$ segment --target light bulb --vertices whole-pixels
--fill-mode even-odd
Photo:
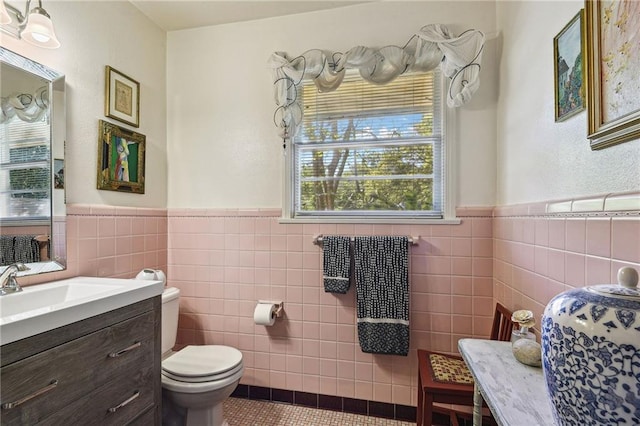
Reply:
[[[33,32],[35,33],[32,33],[32,37],[36,40],[42,43],[45,43],[49,41],[50,39],[50,37],[44,34],[37,33]]]

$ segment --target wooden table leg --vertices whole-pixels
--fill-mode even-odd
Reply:
[[[418,373],[418,385],[417,389],[418,395],[418,400],[416,414],[416,426],[423,426],[423,414],[424,408],[423,410],[424,402],[424,391],[422,385],[422,381],[420,375],[420,370]]]

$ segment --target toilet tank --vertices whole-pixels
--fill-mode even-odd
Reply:
[[[167,352],[172,349],[176,341],[178,323],[179,309],[179,297],[180,293],[179,289],[172,287],[167,287],[162,294],[162,312],[161,316],[162,320],[161,327],[162,332],[161,343],[162,352],[163,356]]]

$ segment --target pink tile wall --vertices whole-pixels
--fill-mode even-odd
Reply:
[[[30,235],[28,234],[37,235],[47,235],[49,232],[49,226],[3,226],[0,229],[0,235]]]
[[[27,285],[78,276],[132,278],[142,269],[146,267],[167,270],[167,218],[165,209],[131,208],[118,207],[69,205],[67,209],[66,223],[61,217],[54,220],[54,244],[58,244],[60,240],[59,236],[64,236],[66,226],[67,252],[67,269],[59,272],[20,278],[20,284]]]
[[[456,353],[458,338],[488,336],[494,301],[499,301],[512,309],[525,308],[533,310],[539,320],[545,305],[555,295],[569,288],[612,281],[619,267],[628,264],[640,269],[640,212],[556,215],[546,215],[539,205],[502,207],[497,209],[459,208],[457,214],[463,221],[458,225],[324,225],[278,224],[279,210],[179,210],[147,209],[69,205],[67,218],[68,268],[63,272],[20,278],[24,285],[81,275],[132,278],[143,267],[166,269],[171,284],[182,289],[179,344],[215,343],[233,345],[244,352],[246,371],[242,383],[411,405],[416,405],[416,347]],[[363,354],[358,346],[355,323],[355,303],[353,287],[346,295],[325,294],[321,278],[322,250],[311,241],[319,233],[353,235],[421,235],[420,243],[411,247],[411,351],[409,357]],[[277,299],[285,301],[285,317],[269,328],[253,324],[253,310],[258,299]],[[62,221],[57,219],[53,234],[64,233]]]
[[[539,325],[545,306],[557,294],[568,289],[590,285],[617,282],[617,270],[623,266],[631,266],[640,271],[640,212],[635,211],[583,214],[526,215],[522,211],[531,211],[524,208],[516,215],[513,208],[498,208],[494,220],[494,298],[512,309],[528,309],[533,311]]]
[[[324,225],[278,224],[280,210],[173,210],[69,205],[66,226],[68,268],[63,272],[20,278],[24,285],[81,275],[131,278],[144,267],[166,269],[171,284],[182,289],[179,344],[202,343],[228,344],[239,348],[244,353],[246,370],[242,383],[411,405],[416,405],[416,347],[456,353],[458,338],[488,336],[494,301],[499,301],[512,309],[525,308],[533,310],[539,322],[544,307],[553,296],[569,288],[613,281],[618,268],[627,264],[640,269],[640,212],[548,215],[538,205],[495,208],[458,208],[457,213],[462,220],[460,225]],[[325,294],[321,278],[322,250],[311,241],[319,233],[353,235],[421,235],[420,243],[411,247],[411,351],[409,357],[363,354],[358,346],[355,322],[355,303],[353,287],[346,295]],[[253,310],[258,299],[277,299],[285,301],[285,317],[269,328],[253,324]],[[64,233],[64,223],[57,219],[53,234]]]
[[[416,405],[416,347],[456,353],[459,337],[488,336],[493,309],[493,227],[490,209],[460,209],[459,214],[464,216],[460,225],[354,225],[278,224],[280,210],[215,210],[209,211],[181,210],[169,211],[168,276],[170,284],[182,289],[179,344],[227,344],[238,348],[243,352],[246,370],[241,383],[410,405]],[[420,235],[419,244],[411,247],[410,270],[411,296],[411,351],[409,357],[364,354],[359,347],[356,330],[355,294],[353,288],[345,295],[325,294],[322,285],[322,249],[311,242],[316,234],[367,235]],[[258,299],[284,300],[286,316],[271,327],[254,325],[253,312]]]

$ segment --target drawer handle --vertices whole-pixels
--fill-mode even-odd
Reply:
[[[117,352],[112,352],[107,355],[111,358],[116,358],[121,356],[125,354],[130,351],[140,347],[141,346],[141,342],[137,342],[132,345]]]
[[[119,409],[124,407],[133,401],[140,396],[140,392],[136,391],[133,395],[118,405],[114,407],[109,408],[108,410],[111,414],[115,412]]]
[[[41,395],[54,389],[58,385],[58,380],[53,380],[50,384],[39,390],[23,398],[16,401],[2,404],[2,409],[8,410],[16,407],[28,401]]]

